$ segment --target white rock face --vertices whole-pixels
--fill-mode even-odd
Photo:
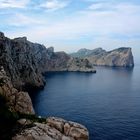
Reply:
[[[44,124],[38,123],[34,123],[33,122],[32,127],[24,129],[18,134],[11,139],[13,140],[87,140],[89,139],[89,135],[88,131],[84,126],[74,122],[70,122],[60,118],[51,117],[49,118],[48,118]],[[24,120],[18,122],[23,125]],[[29,120],[28,123],[29,125]]]
[[[128,67],[133,67],[134,65],[134,61],[132,52],[131,48],[124,47],[120,47],[122,48],[115,49],[111,51],[106,51],[100,48],[99,48],[92,50],[82,49],[75,53],[71,54],[71,56],[75,57],[88,59],[89,61],[92,65],[107,66],[111,66]]]

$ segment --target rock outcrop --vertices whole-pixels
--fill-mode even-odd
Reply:
[[[39,88],[44,87],[45,81],[43,77],[43,73],[50,71],[74,71],[91,72],[95,72],[95,70],[88,60],[76,59],[63,52],[59,52],[55,53],[53,48],[51,47],[47,49],[45,46],[35,43],[28,41],[26,37],[17,38],[13,39],[10,39],[4,36],[4,34],[0,32],[0,101],[2,101],[2,105],[0,109],[0,118],[5,119],[6,115],[6,121],[11,122],[10,127],[7,131],[7,124],[5,127],[7,132],[3,135],[3,127],[6,123],[2,120],[0,120],[0,139],[7,139],[8,133],[12,133],[12,129],[14,124],[17,119],[22,119],[21,115],[22,116],[30,115],[34,114],[34,111],[32,103],[28,93],[21,90],[31,88]],[[28,125],[22,124],[18,129],[25,128],[12,139],[15,140],[29,140],[27,139],[34,140],[41,140],[45,139],[56,140],[88,140],[88,133],[87,129],[83,126],[75,123],[66,121],[61,119],[53,118],[48,118],[45,123],[41,123],[30,120]]]
[[[52,53],[49,60],[47,60],[47,62],[46,66],[49,66],[45,69],[48,71],[68,71],[75,72],[73,71],[84,72],[90,72],[95,73],[96,71],[95,69],[90,63],[87,59],[78,58],[74,58],[64,52],[55,52],[57,53],[52,52]]]
[[[37,59],[38,55],[37,56],[38,51],[43,51],[41,50],[46,48],[45,47],[41,45],[32,43],[28,41],[27,41],[26,37],[21,38],[17,38],[12,40],[4,36],[5,35],[1,33],[0,38],[0,65],[3,66],[9,78],[11,78],[11,80],[14,86],[18,88],[18,89],[27,85],[35,87],[40,87],[44,86],[44,81],[40,70],[38,67],[38,62],[39,60]]]
[[[63,52],[59,52],[55,53],[53,47],[48,48],[48,49],[43,45],[42,45],[28,41],[26,37],[24,37],[12,39],[5,37],[3,33],[0,33],[0,66],[3,66],[7,74],[11,79],[12,82],[15,87],[19,89],[23,87],[29,87],[27,86],[36,87],[43,87],[45,83],[42,74],[43,73],[47,71],[92,71],[95,72],[95,70],[91,65],[89,70],[89,62],[80,60],[78,61],[73,58],[67,54]]]
[[[88,59],[90,63],[94,65],[105,66],[111,66],[128,67],[133,67],[134,65],[133,55],[131,49],[132,48],[121,47],[123,48],[114,49],[116,50],[108,51],[108,52],[100,48],[98,48],[94,50],[90,50],[82,49],[80,50],[76,53],[70,54],[74,57],[79,57],[80,59],[80,57]]]
[[[25,114],[34,114],[34,111],[32,103],[30,98],[27,92],[18,91],[18,90],[14,88],[10,80],[7,76],[5,71],[4,71],[3,67],[0,67],[0,96],[3,96],[6,100],[6,105],[10,108],[8,109],[12,112],[19,112]]]
[[[11,139],[13,140],[87,140],[89,139],[89,135],[87,130],[84,126],[74,122],[70,122],[60,118],[50,117],[44,123],[32,122],[30,120],[22,119],[17,122],[23,126],[21,127],[25,129],[23,129],[17,134]]]

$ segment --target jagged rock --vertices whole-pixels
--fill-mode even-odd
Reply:
[[[44,47],[37,44],[34,44],[28,41],[26,37],[20,38],[18,38],[11,40],[8,38],[4,37],[4,35],[5,34],[1,33],[0,42],[0,65],[3,66],[7,74],[12,81],[13,85],[19,89],[22,87],[27,85],[35,87],[39,87],[44,86],[44,81],[40,70],[38,67],[38,63],[35,56],[36,55],[36,51],[39,51],[37,50],[35,51],[36,48],[42,48]]]
[[[34,111],[31,100],[27,92],[21,92],[20,90],[20,93],[17,89],[16,90],[13,86],[9,78],[7,77],[6,72],[5,72],[3,67],[0,67],[0,95],[4,96],[6,99],[6,103],[11,111],[23,113],[28,114],[34,114]]]
[[[88,59],[90,63],[94,65],[107,66],[114,66],[129,67],[133,67],[134,65],[133,55],[131,49],[132,48],[128,48],[122,47],[123,48],[119,48],[108,52],[100,48],[98,48],[94,50],[88,50],[84,49],[80,50],[76,53],[70,54],[75,57],[80,57]]]
[[[50,60],[46,62],[48,63],[45,65],[49,67],[45,68],[48,70],[46,71],[68,71],[75,72],[73,71],[84,72],[91,72],[95,73],[96,71],[95,69],[90,63],[87,59],[75,58],[73,58],[69,55],[64,52],[55,52],[57,53],[53,53]]]
[[[46,123],[43,124],[35,122],[31,125],[33,126],[23,129],[22,131],[12,138],[12,140],[31,140],[88,140],[89,138],[89,134],[86,128],[83,126],[79,124],[74,122],[70,122],[60,118],[51,117],[46,120]],[[66,125],[70,127],[67,127],[67,133],[64,129],[65,126],[66,128]],[[23,121],[24,123],[23,119],[19,121],[21,125],[22,123],[23,125]],[[25,122],[24,125],[26,125]],[[27,122],[27,120],[25,121]]]
[[[47,71],[76,71],[93,72],[96,70],[92,67],[86,67],[87,63],[83,61],[82,63],[77,62],[77,60],[73,60],[69,55],[63,52],[54,52],[54,48],[52,47],[48,48],[48,49],[43,45],[42,45],[28,41],[26,37],[21,37],[13,39],[8,39],[10,38],[5,37],[3,33],[0,33],[0,65],[3,66],[8,76],[10,77],[13,84],[16,88],[20,89],[24,87],[31,87],[36,88],[43,87],[45,83],[42,73],[46,72]]]
[[[3,38],[5,37],[4,34],[5,33],[0,32],[0,38],[4,39]]]
[[[67,66],[67,70],[69,71],[73,71],[86,72],[90,72],[94,73],[97,71],[95,69],[90,62],[86,59],[72,58],[68,61]]]
[[[105,53],[106,51],[101,48],[97,48],[92,50],[84,48],[81,49],[74,53],[69,54],[73,57],[83,58],[96,55]]]
[[[0,94],[6,98],[6,104],[10,112],[17,112],[20,114],[34,114],[34,111],[32,103],[28,93],[21,90],[23,89],[27,89],[31,87],[34,88],[39,88],[44,86],[45,82],[42,73],[49,71],[74,71],[91,72],[95,72],[94,68],[91,65],[88,60],[78,59],[73,58],[67,54],[63,52],[59,52],[55,53],[53,47],[48,48],[48,50],[45,46],[35,43],[29,42],[26,37],[22,37],[13,39],[6,38],[3,33],[0,33]],[[32,127],[26,127],[21,133],[16,135],[13,140],[51,140],[88,140],[88,131],[84,126],[80,125],[60,119],[56,118],[48,118],[47,120],[48,124],[43,124],[36,122],[34,122]],[[17,122],[21,125],[29,125],[31,121],[27,121],[23,118]]]

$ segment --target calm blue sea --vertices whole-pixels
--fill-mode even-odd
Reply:
[[[140,66],[136,65],[134,69],[124,68],[97,67],[97,74],[87,73],[69,72],[49,73],[45,75],[47,83],[44,90],[40,91],[32,97],[33,102],[35,110],[38,115],[45,116],[54,116],[61,117],[65,119],[75,121],[83,124],[89,129],[90,135],[90,140],[140,140]]]

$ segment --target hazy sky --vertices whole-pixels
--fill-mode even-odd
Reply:
[[[69,52],[75,51],[83,47],[91,49],[98,47],[102,47],[108,50],[119,47],[124,46],[128,46],[132,47],[135,53],[140,54],[140,0],[0,0],[0,30],[8,36],[12,38],[20,36],[27,36],[28,40],[30,40],[34,42],[38,42],[47,46],[54,46],[56,51],[59,50],[63,50]]]

